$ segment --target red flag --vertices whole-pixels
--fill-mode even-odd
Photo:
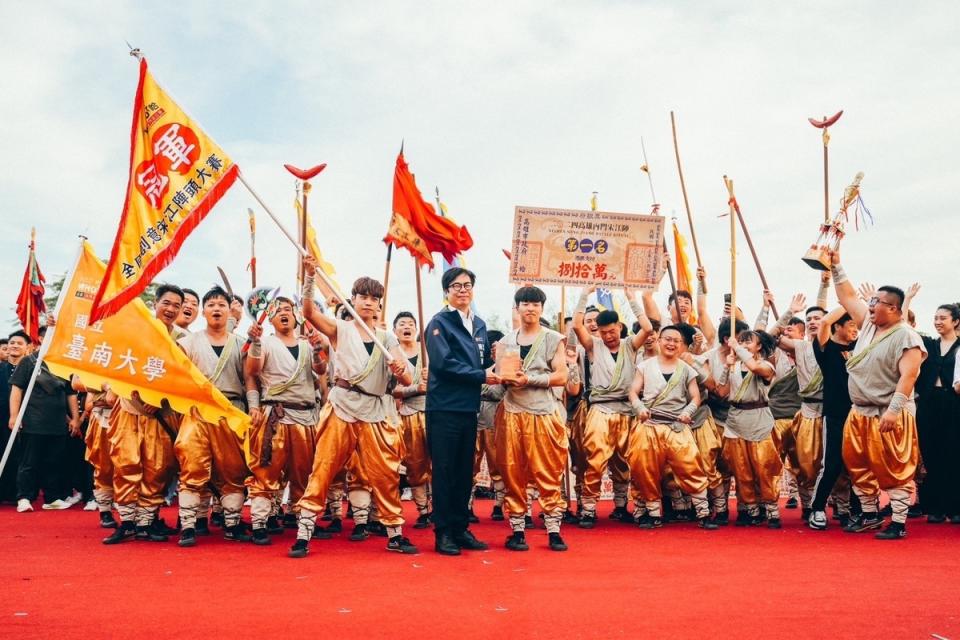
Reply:
[[[419,263],[434,266],[431,252],[440,253],[448,262],[452,262],[457,255],[471,248],[473,244],[472,238],[466,228],[458,225],[448,218],[437,215],[432,205],[424,201],[416,185],[414,176],[410,172],[401,150],[396,162],[393,197],[393,214],[390,227],[383,241],[407,248]]]
[[[47,310],[43,297],[45,291],[44,287],[45,279],[40,270],[35,255],[35,238],[32,233],[29,249],[28,263],[24,275],[20,291],[17,298],[17,315],[24,330],[31,338],[34,344],[39,344],[39,316]]]

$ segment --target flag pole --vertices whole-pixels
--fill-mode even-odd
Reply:
[[[347,297],[342,294],[337,286],[327,275],[322,268],[316,268],[316,274],[336,295],[350,314],[356,321],[357,325],[383,354],[387,362],[393,362],[393,357],[390,352],[377,337],[375,332],[361,319]],[[245,179],[242,173],[238,172],[237,178],[269,216],[302,257],[309,255],[305,249],[294,237]]]
[[[255,241],[256,231],[256,226],[255,215],[252,209],[248,207],[248,211],[250,234],[250,253],[251,257],[249,265],[249,269],[251,274],[251,284],[253,289],[257,287],[256,268]]]
[[[694,225],[690,208],[683,174],[678,145],[674,111],[670,112],[673,141],[678,171],[684,203],[690,229],[691,237],[697,262],[698,270],[702,267],[701,259]],[[705,281],[701,278],[700,283],[703,293],[707,293],[707,289]]]
[[[421,275],[421,265],[416,256],[411,256],[414,262],[416,274],[416,288],[417,300],[418,322],[418,334],[420,350],[420,357],[421,369],[424,373],[427,371],[426,360],[426,349],[424,337],[424,322]]]
[[[24,416],[45,356],[52,343],[57,324],[48,328],[42,341],[32,373],[22,397],[20,406],[15,423],[6,446],[0,459],[0,474],[2,474],[10,455],[12,448],[22,424]],[[66,275],[53,312],[54,317],[57,316],[65,300],[65,296],[82,255],[84,238],[82,235],[77,255],[72,267]]]
[[[736,199],[733,192],[733,184],[731,180],[728,186],[728,190],[730,197],[731,211],[731,215],[735,215],[744,234],[761,282],[764,289],[769,291],[770,289],[750,235]],[[771,309],[776,317],[779,317],[775,304],[771,302]]]
[[[384,280],[383,278],[384,293],[382,301],[382,315],[385,320],[387,316],[387,305],[388,293],[389,279],[391,267],[393,243],[388,241],[385,263]]]
[[[728,203],[730,210],[729,214],[730,220],[730,248],[731,270],[730,335],[736,341],[736,317],[737,313],[736,290],[736,237],[735,204],[734,188],[733,181],[724,174],[723,179],[729,195]]]

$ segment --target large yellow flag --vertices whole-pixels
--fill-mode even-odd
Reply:
[[[317,264],[338,288],[340,287],[335,278],[336,271],[333,265],[324,258],[320,249],[316,233],[313,227],[309,214],[305,217],[306,227],[306,250],[317,260]],[[322,279],[316,277],[315,285],[326,300],[337,295],[330,289]],[[303,211],[301,202],[296,198],[294,201],[299,219],[303,218]]]
[[[106,267],[96,256],[90,244],[84,240],[83,248],[70,281],[64,284],[52,342],[44,359],[53,373],[65,378],[76,373],[87,387],[102,388],[105,382],[119,396],[127,398],[136,390],[147,404],[159,406],[165,398],[174,410],[187,414],[195,406],[204,420],[217,423],[222,417],[237,434],[244,435],[250,424],[249,417],[232,405],[220,391],[202,374],[170,336],[165,326],[151,313],[142,300],[136,299],[103,321],[91,322],[90,315],[93,296],[104,276]]]
[[[238,168],[215,143],[157,84],[148,70],[146,60],[141,58],[139,82],[134,103],[128,183],[123,210],[105,276],[96,293],[90,314],[91,320],[99,320],[116,312],[145,289],[156,274],[173,260],[187,236],[195,229],[237,178]]]
[[[692,286],[694,282],[693,276],[690,267],[690,262],[687,253],[686,243],[685,239],[680,232],[676,222],[673,222],[673,231],[675,246],[675,254],[677,282],[676,283],[677,289],[686,291],[695,297],[696,293],[696,287]],[[697,318],[694,306],[690,314],[690,323],[695,325]]]

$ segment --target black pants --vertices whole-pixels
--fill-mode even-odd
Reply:
[[[432,465],[433,521],[437,535],[443,533],[456,534],[466,530],[468,526],[469,501],[473,480],[473,469],[477,432],[477,414],[472,412],[426,411],[426,435]]]
[[[926,475],[919,487],[919,499],[925,513],[935,515],[960,515],[960,466],[956,463],[960,450],[960,399],[952,388],[936,388],[919,399],[917,421],[919,447]]]
[[[34,501],[42,488],[45,504],[67,497],[63,471],[63,460],[69,435],[43,435],[28,433],[21,433],[22,447],[22,454],[17,476],[17,498]]]
[[[5,502],[15,502],[17,497],[17,475],[21,456],[22,442],[20,438],[17,438],[12,446],[10,455],[4,468],[0,476],[0,503]],[[11,432],[7,427],[7,421],[0,421],[0,456],[6,447],[10,438],[14,437]]]
[[[810,507],[815,511],[824,511],[829,497],[838,478],[845,468],[842,457],[842,450],[844,427],[846,416],[829,416],[824,416],[823,460],[820,474],[817,479],[814,498]]]
[[[74,490],[82,494],[84,501],[92,500],[93,484],[93,467],[85,460],[86,447],[83,437],[69,437],[64,448],[63,468],[64,472],[64,487],[68,495]]]

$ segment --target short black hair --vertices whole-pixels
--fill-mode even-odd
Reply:
[[[902,310],[902,308],[905,298],[905,294],[903,290],[894,286],[886,285],[878,288],[877,292],[884,292],[889,293],[895,295],[898,299],[897,308]]]
[[[684,298],[692,302],[693,299],[689,291],[681,289],[678,289],[675,293],[671,293],[668,298],[668,305],[674,303],[674,301],[677,297]]]
[[[600,310],[594,305],[588,305],[585,309],[584,314],[595,312],[599,313]]]
[[[467,275],[472,285],[474,285],[476,280],[475,274],[470,270],[460,267],[452,267],[444,272],[441,279],[441,282],[443,290],[447,291],[456,279],[462,275]]]
[[[719,342],[724,343],[730,336],[730,323],[729,318],[725,318],[718,326],[717,331]],[[742,332],[750,329],[749,325],[745,322],[737,319],[735,325],[735,330],[738,335]]]
[[[32,339],[29,334],[22,330],[18,330],[11,333],[9,337],[8,341],[14,339],[12,338],[18,337],[22,338],[28,345],[33,343]]]
[[[960,306],[954,303],[946,303],[938,306],[938,310],[944,310],[950,313],[951,317],[954,322],[960,321]]]
[[[696,331],[692,326],[686,323],[678,323],[663,327],[660,331],[661,335],[667,331],[673,330],[679,333],[685,345],[688,347],[693,344],[694,338]]]
[[[546,301],[546,294],[540,288],[533,286],[520,287],[515,293],[514,298],[515,305],[519,306],[519,304],[523,302],[530,303],[540,303],[542,306]]]
[[[409,311],[401,311],[395,316],[392,327],[396,327],[397,323],[402,319],[408,319],[413,320],[416,325],[416,319],[413,314]]]
[[[202,299],[202,305],[204,305],[210,300],[216,298],[223,298],[229,305],[231,301],[230,294],[219,285],[215,285],[205,293]],[[193,293],[188,290],[184,290],[184,293]]]
[[[825,315],[827,314],[827,310],[822,307],[818,305],[814,305],[807,308],[804,313],[804,318],[812,312],[818,311]]]
[[[648,321],[650,321],[652,328],[654,332],[658,332],[661,330],[662,324],[660,320],[658,319],[651,319]],[[639,331],[635,332],[639,334]]]
[[[162,284],[157,287],[155,294],[155,300],[159,301],[162,297],[168,293],[172,293],[180,297],[182,303],[184,299],[184,292],[179,286],[172,284]]]
[[[360,277],[354,283],[351,292],[351,297],[363,295],[375,298],[382,300],[385,292],[384,286],[378,281],[369,277]]]
[[[620,319],[618,313],[612,310],[606,310],[599,312],[596,320],[598,327],[604,327],[619,323]]]
[[[0,337],[0,346],[8,344],[9,341],[8,338],[6,338]]]
[[[238,302],[242,305],[246,305],[244,299],[240,296],[236,294],[235,293],[232,297],[231,302]]]
[[[285,296],[276,296],[273,301],[278,307],[280,303],[285,303],[289,304],[292,308],[296,309],[296,305],[293,300]]]
[[[184,300],[186,295],[192,295],[196,300],[201,301],[201,299],[197,292],[191,289],[187,288],[181,288],[182,292],[184,295]],[[219,285],[214,285],[217,286]]]
[[[797,325],[805,327],[805,321],[801,318],[794,316],[787,322],[788,326],[795,326]]]

